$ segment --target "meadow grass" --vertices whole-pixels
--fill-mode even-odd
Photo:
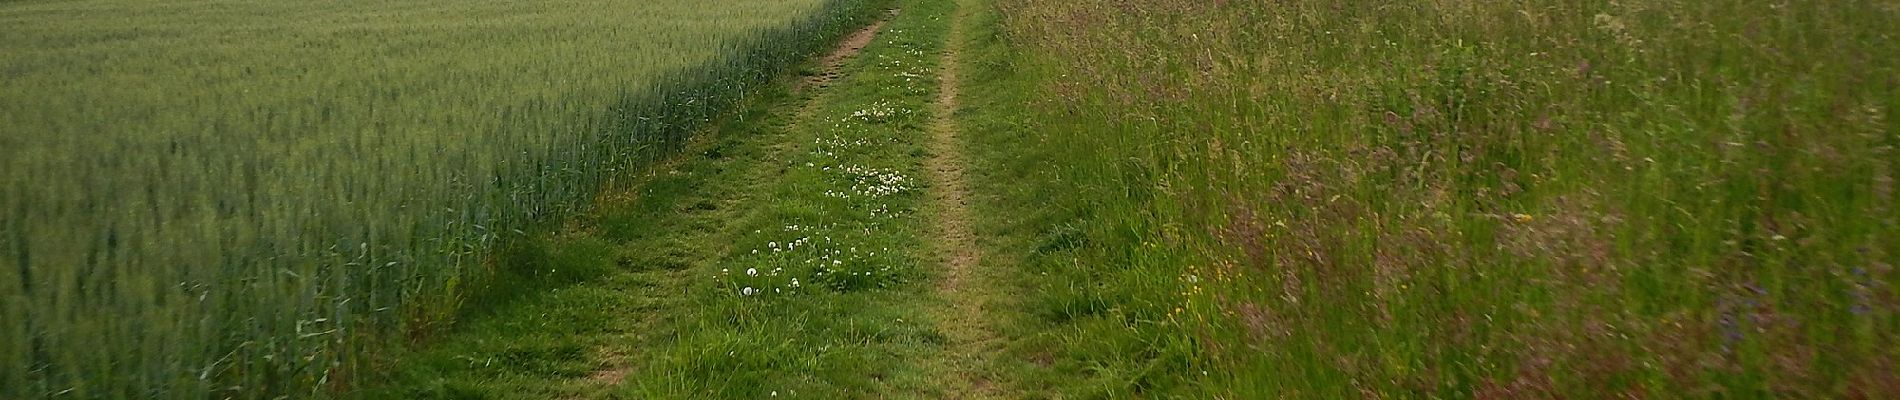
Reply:
[[[1900,77],[1893,58],[1900,8],[1895,2],[1607,1],[1068,1],[999,0],[971,40],[969,120],[984,190],[1000,196],[978,205],[986,227],[1018,265],[1024,313],[1010,328],[1016,359],[1004,362],[1032,397],[1324,398],[1363,397],[1551,398],[1555,397],[1894,398],[1899,301],[1900,213],[1893,207]]]
[[[0,204],[0,366],[0,397],[169,398],[313,396],[349,386],[374,365],[371,354],[403,340],[417,340],[451,321],[465,299],[508,286],[502,278],[570,274],[572,270],[498,270],[537,264],[488,259],[489,249],[585,205],[606,177],[668,155],[696,128],[788,65],[802,60],[866,17],[869,2],[853,0],[756,0],[728,2],[564,0],[551,2],[333,1],[297,2],[138,2],[104,0],[12,2],[0,8]]]

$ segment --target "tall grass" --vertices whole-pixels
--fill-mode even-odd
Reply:
[[[1021,75],[1041,105],[1016,108],[1024,134],[991,133],[986,145],[1013,147],[999,157],[1041,181],[1060,207],[1039,214],[1043,245],[1028,276],[1041,288],[1028,302],[1050,339],[1039,343],[1073,375],[1043,383],[1059,391],[1102,394],[1164,393],[1235,398],[1401,396],[1488,397],[1897,397],[1900,217],[1894,206],[1899,70],[1900,3],[1889,1],[1770,2],[1754,1],[1153,1],[1000,1],[1005,38],[1024,61],[998,67]]]
[[[758,84],[864,19],[869,2],[856,0],[753,0],[734,2],[568,0],[547,2],[344,1],[286,2],[147,2],[102,0],[7,3],[0,10],[0,204],[0,397],[171,398],[311,396],[342,388],[374,363],[376,350],[445,322],[459,300],[494,283],[483,251],[519,230],[586,204],[598,184],[617,171],[665,154],[691,131]]]

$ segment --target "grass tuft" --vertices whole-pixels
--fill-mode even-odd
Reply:
[[[1894,372],[1900,214],[1892,206],[1897,87],[1892,35],[1900,14],[1882,2],[1588,1],[1358,3],[1334,1],[1001,1],[973,37],[971,126],[986,189],[999,195],[983,204],[989,230],[1018,253],[1028,315],[1014,327],[1024,387],[1048,397],[1670,397],[1894,397],[1898,388],[1883,381]]]

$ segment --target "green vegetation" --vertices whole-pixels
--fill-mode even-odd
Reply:
[[[936,84],[932,76],[945,2],[902,2],[903,9],[809,106],[805,117],[783,132],[783,143],[752,191],[770,202],[752,205],[730,222],[725,251],[697,273],[685,296],[692,312],[674,315],[669,325],[673,333],[647,345],[657,351],[627,379],[638,398],[878,398],[935,397],[930,392],[943,383],[924,361],[940,358],[942,337],[922,311],[933,273],[922,246],[926,221],[919,214],[924,184],[921,165],[923,134]]]
[[[968,120],[984,186],[1001,197],[980,204],[987,228],[1019,260],[1026,316],[1011,327],[1017,361],[998,365],[1021,377],[1021,388],[1049,397],[1328,398],[1369,397],[1820,397],[1895,398],[1900,271],[1900,213],[1894,206],[1896,124],[1900,7],[1889,1],[1787,2],[1669,0],[1468,2],[1000,0],[986,35],[975,35]]]
[[[750,197],[749,190],[765,168],[771,131],[784,119],[767,111],[788,105],[787,93],[771,85],[723,119],[704,136],[686,146],[683,160],[663,162],[609,185],[591,207],[554,232],[538,234],[520,246],[503,249],[497,258],[504,271],[562,271],[561,276],[508,278],[507,292],[474,304],[458,326],[419,351],[391,356],[396,361],[385,378],[359,391],[359,397],[401,399],[460,398],[582,398],[609,395],[634,364],[652,355],[641,344],[665,332],[667,316],[687,304],[680,294],[707,266],[706,255],[720,252],[729,221],[744,209],[739,206],[765,201]]]
[[[548,269],[584,271],[581,282],[528,285],[523,297],[506,302],[421,352],[402,356],[387,382],[364,392],[364,397],[399,399],[456,398],[940,398],[949,394],[943,337],[930,310],[934,261],[928,257],[926,211],[922,207],[924,142],[937,86],[935,67],[951,3],[903,1],[902,8],[863,51],[836,71],[809,70],[839,78],[792,94],[773,86],[722,123],[688,160],[655,170],[627,189],[609,190],[603,201],[563,229],[537,240],[545,250],[527,252],[517,261]]]
[[[391,343],[437,331],[469,296],[487,296],[496,280],[579,273],[554,269],[504,270],[538,263],[487,260],[485,249],[586,204],[604,179],[674,151],[690,131],[790,64],[802,60],[866,18],[870,1],[848,0],[446,2],[442,1],[154,2],[105,0],[10,2],[0,8],[0,243],[0,397],[173,398],[305,396],[350,387]],[[550,249],[554,259],[583,258],[600,249]]]
[[[382,399],[715,398],[1785,398],[1900,398],[1900,210],[1895,210],[1900,5],[1888,0],[1789,2],[1638,0],[1415,1],[813,0],[502,3],[382,2],[132,4],[119,0],[0,4],[0,114],[9,130],[0,146],[0,366],[0,397],[344,397]],[[859,55],[803,62],[886,6],[898,8]]]

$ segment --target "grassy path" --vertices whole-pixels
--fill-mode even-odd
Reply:
[[[959,52],[964,40],[962,34],[970,2],[964,1],[952,16],[938,70],[938,89],[929,147],[931,155],[926,161],[932,180],[930,195],[935,225],[933,241],[936,245],[937,260],[944,268],[937,289],[940,302],[933,311],[941,329],[949,340],[942,362],[956,374],[950,398],[986,399],[1005,398],[991,371],[992,361],[989,356],[998,352],[1001,341],[992,325],[994,321],[989,311],[998,295],[995,275],[982,263],[984,250],[973,230],[974,221],[970,208],[972,194],[964,172],[969,168],[957,119],[961,81]]]
[[[758,95],[673,163],[652,169],[602,198],[597,209],[554,233],[537,236],[497,258],[502,269],[524,271],[518,288],[477,302],[465,323],[419,352],[392,356],[389,384],[357,391],[367,398],[595,399],[599,398],[1005,398],[988,367],[998,342],[987,315],[996,294],[972,228],[962,148],[953,114],[957,108],[957,3],[898,1],[902,9],[844,41],[836,52],[816,59],[802,77]]]

